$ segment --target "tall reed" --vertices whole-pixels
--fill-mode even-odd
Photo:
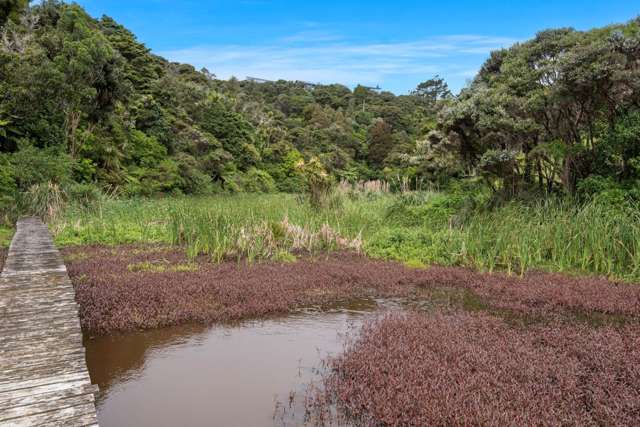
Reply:
[[[502,270],[520,274],[530,269],[593,273],[634,280],[640,280],[640,207],[633,205],[615,206],[594,202],[582,206],[570,201],[546,200],[533,205],[515,202],[491,211],[474,210],[461,221],[455,221],[455,210],[451,210],[444,194],[411,197],[408,209],[398,209],[398,202],[408,204],[406,195],[401,199],[391,195],[344,197],[339,207],[318,210],[290,195],[246,195],[172,198],[153,200],[104,200],[89,209],[81,206],[71,206],[51,224],[58,244],[90,244],[157,243],[182,245],[193,255],[205,253],[218,260],[231,254],[251,258],[271,257],[294,248],[293,230],[288,237],[282,235],[283,222],[304,229],[305,239],[311,236],[319,240],[314,248],[334,249],[336,241],[349,242],[362,238],[364,252],[371,256],[400,260],[419,265],[437,264],[470,266],[489,271]],[[333,236],[333,243],[322,242],[321,230],[327,236]]]
[[[476,215],[464,226],[461,236],[465,243],[464,257],[473,265],[491,270],[504,269],[521,273],[531,268],[540,268],[561,271],[582,271],[622,277],[638,277],[640,273],[640,208],[631,205],[615,206],[592,202],[582,206],[565,201],[548,201],[531,206],[513,203],[492,213]]]

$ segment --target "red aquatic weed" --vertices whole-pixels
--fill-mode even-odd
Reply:
[[[104,248],[85,248],[80,252],[67,252],[68,269],[75,287],[83,329],[95,333],[105,333],[110,331],[157,327],[188,322],[204,322],[227,321],[286,312],[292,308],[318,304],[326,304],[361,296],[398,296],[407,292],[401,284],[405,268],[400,264],[369,260],[353,253],[317,258],[310,258],[294,263],[260,263],[249,265],[243,263],[227,262],[216,264],[203,260],[188,261],[179,250],[144,250],[133,248],[108,249]]]
[[[481,273],[465,268],[443,267],[433,267],[425,270],[419,285],[426,289],[448,287],[471,290],[490,306],[531,314],[543,314],[555,311],[576,311],[635,316],[640,315],[640,287],[624,283],[615,282],[599,277],[575,277],[554,273],[531,272],[522,278],[499,273]]]
[[[640,286],[611,282],[601,278],[576,278],[558,274],[532,273],[522,278],[498,274],[479,273],[466,268],[436,267],[425,269],[412,269],[395,262],[374,260],[352,253],[337,253],[315,257],[304,257],[292,263],[267,262],[251,264],[232,262],[213,263],[204,257],[189,261],[179,248],[126,246],[117,248],[91,247],[64,250],[69,272],[75,287],[83,329],[96,333],[105,333],[110,331],[157,327],[189,322],[207,322],[226,321],[285,312],[300,306],[329,304],[341,300],[371,296],[380,297],[395,296],[429,298],[433,292],[445,289],[461,290],[469,293],[479,300],[477,308],[502,309],[526,315],[547,316],[559,313],[600,313],[638,318],[640,314]]]
[[[628,325],[621,328],[556,325],[522,328],[509,325],[502,320],[485,314],[438,314],[413,313],[400,315],[393,314],[367,324],[346,348],[345,353],[329,362],[330,370],[324,381],[324,390],[313,402],[310,413],[330,414],[327,404],[337,404],[343,415],[367,425],[406,426],[440,425],[637,425],[640,421],[640,326]]]

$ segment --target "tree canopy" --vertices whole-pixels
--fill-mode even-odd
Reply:
[[[486,178],[491,185],[512,195],[524,189],[538,188],[548,193],[559,189],[570,195],[585,191],[596,182],[610,182],[629,188],[637,186],[640,139],[637,120],[640,116],[640,18],[626,23],[583,32],[568,28],[542,31],[534,39],[491,54],[471,84],[441,111],[438,124],[442,138],[455,143],[458,158],[471,170]]]

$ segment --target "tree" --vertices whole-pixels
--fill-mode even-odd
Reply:
[[[382,119],[378,119],[369,130],[369,143],[367,160],[370,165],[377,168],[383,168],[385,160],[392,148],[393,140],[392,130],[391,126]]]
[[[452,97],[452,95],[445,80],[436,75],[436,76],[421,83],[417,86],[415,90],[411,92],[411,94],[429,103],[434,103],[438,100],[450,98]]]
[[[640,73],[640,28],[638,20],[582,33],[568,28],[542,31],[532,40],[492,53],[472,83],[452,102],[442,109],[438,127],[445,136],[458,142],[454,145],[470,170],[511,182],[511,192],[532,186],[537,181],[540,188],[548,192],[559,186],[568,194],[574,194],[579,181],[595,173],[604,173],[603,165],[615,163],[612,156],[629,159],[635,156],[634,151],[621,151],[613,147],[628,146],[620,136],[620,126],[631,129],[621,117],[639,105]],[[617,179],[630,179],[628,161],[624,160],[606,172]]]

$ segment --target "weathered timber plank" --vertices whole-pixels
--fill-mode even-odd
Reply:
[[[29,388],[16,390],[6,393],[0,394],[0,406],[6,401],[9,401],[13,399],[37,395],[43,393],[52,393],[67,390],[81,388],[89,385],[84,378],[80,380],[71,381],[64,383],[47,384]]]
[[[24,427],[47,425],[67,426],[71,420],[81,418],[83,423],[89,423],[97,421],[95,413],[95,404],[91,402],[68,407],[59,408],[54,410],[33,415],[29,415],[7,420],[8,425],[14,425]]]
[[[0,422],[3,421],[34,415],[51,412],[59,409],[94,403],[94,397],[92,393],[76,395],[71,394],[67,398],[57,394],[56,399],[41,400],[30,404],[6,408],[0,416]]]
[[[11,354],[19,354],[19,349],[13,349],[17,353],[13,353],[9,345],[27,344],[31,341],[39,339],[47,340],[50,337],[60,336],[60,341],[64,341],[67,336],[63,334],[66,332],[73,333],[72,340],[77,336],[77,324],[64,324],[58,329],[50,326],[53,324],[48,324],[50,328],[39,333],[35,331],[29,331],[26,327],[22,329],[15,329],[9,334],[5,335],[0,343],[0,358],[7,357]]]
[[[27,375],[29,375],[31,379],[37,376],[46,377],[57,374],[75,372],[83,368],[84,357],[77,357],[74,359],[66,359],[53,363],[45,361],[41,361],[38,363],[29,363],[17,364],[9,370],[3,370],[0,374],[0,383],[5,383],[11,381],[15,381],[24,380]]]
[[[0,278],[0,426],[30,426],[51,425],[80,426],[97,425],[94,395],[98,388],[91,384],[86,365],[82,336],[73,286],[66,272],[62,257],[55,247],[47,228],[38,218],[26,218],[19,221]]]
[[[29,388],[58,383],[66,383],[89,378],[87,372],[76,372],[74,373],[42,378],[30,379],[18,382],[14,382],[5,384],[0,384],[0,393],[5,392]]]
[[[27,396],[17,397],[12,399],[8,399],[1,402],[4,408],[8,409],[23,406],[30,406],[57,400],[62,400],[77,396],[90,394],[91,395],[96,392],[97,387],[93,385],[88,386],[81,386],[67,389],[35,394],[31,394]]]

